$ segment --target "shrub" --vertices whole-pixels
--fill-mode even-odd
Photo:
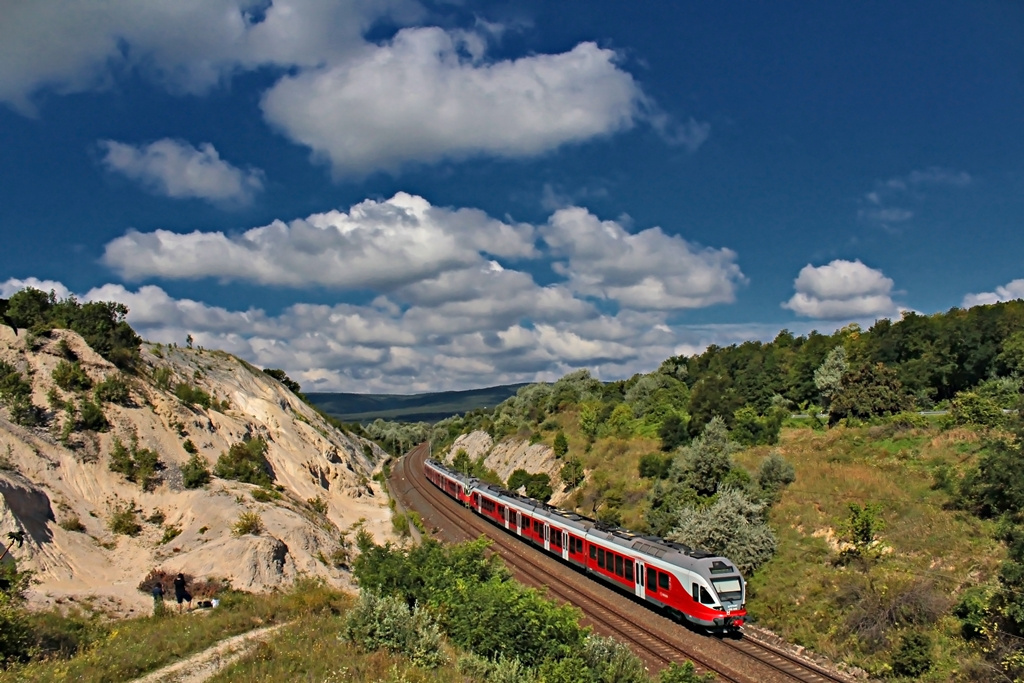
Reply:
[[[660,479],[664,479],[668,476],[669,468],[673,460],[673,456],[659,453],[648,453],[641,457],[638,466],[638,472],[641,478]]]
[[[251,492],[253,499],[259,502],[267,503],[274,500],[280,500],[282,497],[278,491],[261,487],[256,489]]]
[[[219,477],[268,487],[273,484],[272,470],[265,456],[268,444],[261,438],[256,438],[233,444],[226,453],[222,453],[214,468],[214,474]]]
[[[232,528],[232,534],[235,536],[240,536],[248,534],[259,535],[264,529],[261,516],[255,512],[247,511],[240,514]]]
[[[43,417],[42,410],[32,404],[32,383],[24,379],[15,367],[3,361],[0,361],[0,402],[8,406],[13,421],[23,426],[34,426],[41,423]]]
[[[158,470],[164,468],[155,450],[140,447],[136,435],[132,433],[130,447],[125,447],[118,437],[114,438],[110,458],[109,469],[125,476],[128,481],[140,484],[144,491],[151,491],[159,481]]]
[[[1005,417],[1000,406],[996,401],[973,392],[962,392],[955,397],[951,403],[949,418],[954,425],[975,425],[987,427],[997,427],[1005,421]]]
[[[160,389],[165,391],[169,390],[173,373],[170,367],[162,366],[155,369],[153,373],[153,380],[155,385]]]
[[[111,513],[108,522],[108,528],[112,533],[131,536],[136,536],[142,531],[142,527],[137,518],[137,509],[133,500],[125,501],[117,500],[111,507]]]
[[[760,465],[757,478],[759,485],[771,502],[777,500],[782,488],[794,482],[796,478],[794,466],[788,462],[778,453],[773,451]]]
[[[405,514],[397,513],[392,516],[392,525],[396,534],[403,538],[410,536],[410,525],[408,517]]]
[[[314,511],[322,515],[326,515],[328,511],[328,502],[318,495],[316,497],[307,499],[307,502]]]
[[[72,515],[63,519],[59,524],[62,529],[71,532],[79,532],[77,533],[85,532],[86,529],[84,525],[80,520],[78,516]]]
[[[187,489],[192,489],[199,488],[207,484],[211,478],[208,461],[203,457],[194,453],[187,463],[181,468],[183,484]]]
[[[90,400],[83,400],[79,407],[79,411],[78,428],[90,431],[95,431],[99,432],[106,431],[109,427],[109,423],[100,405]]]
[[[398,596],[379,597],[371,591],[363,590],[357,604],[349,611],[343,627],[342,637],[367,651],[386,650],[392,653],[407,656],[414,664],[427,668],[437,667],[445,661],[442,643],[441,629],[428,611],[418,605],[412,609]]]
[[[66,360],[61,360],[52,372],[52,377],[56,384],[62,389],[66,391],[85,391],[92,387],[92,380],[81,366],[78,361],[70,362]]]
[[[182,446],[185,451],[186,452],[192,455],[196,455],[198,452],[198,450],[194,443],[189,439],[187,439],[183,442]]]
[[[161,525],[166,519],[166,515],[162,510],[156,509],[151,514],[146,520],[147,522],[152,524]]]
[[[182,530],[181,528],[175,525],[170,525],[164,528],[164,532],[159,542],[161,545],[166,544],[181,534]]]
[[[567,439],[563,431],[559,431],[554,438],[553,447],[555,457],[560,459],[564,457],[568,452],[569,447]]]
[[[917,678],[931,669],[933,662],[931,652],[931,640],[924,632],[914,631],[904,635],[897,650],[893,655],[892,664],[893,673],[898,676]]]
[[[98,384],[95,389],[95,397],[98,402],[105,402],[112,403],[123,406],[131,406],[132,404],[130,385],[122,373],[116,373],[111,375]]]
[[[210,409],[212,402],[212,398],[208,393],[198,387],[194,387],[187,383],[178,383],[174,389],[175,396],[184,403],[191,405],[198,405],[206,409]]]
[[[674,662],[670,663],[669,667],[661,671],[658,678],[658,683],[709,683],[715,679],[714,674],[698,674],[692,662],[688,661],[681,665]]]

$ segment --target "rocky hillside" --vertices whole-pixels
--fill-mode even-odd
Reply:
[[[515,437],[506,438],[496,444],[486,431],[478,430],[456,437],[446,456],[449,464],[460,449],[464,449],[471,459],[476,460],[482,455],[486,467],[496,472],[503,481],[508,481],[510,475],[517,469],[522,469],[531,474],[547,474],[550,478],[551,486],[554,493],[549,501],[552,505],[559,506],[572,495],[572,491],[565,491],[565,484],[559,474],[564,462],[556,457],[552,448],[544,443],[530,444],[527,440]]]
[[[31,599],[46,602],[100,595],[102,605],[125,611],[145,609],[147,600],[135,587],[152,568],[227,579],[237,588],[261,590],[287,583],[300,574],[320,576],[337,585],[348,585],[349,575],[339,565],[339,541],[360,525],[381,541],[391,533],[387,496],[372,477],[386,455],[373,443],[335,429],[279,382],[231,355],[222,352],[144,344],[137,372],[128,377],[93,351],[77,334],[63,329],[35,337],[1,327],[0,358],[32,383],[32,403],[41,409],[41,424],[27,428],[15,423],[8,407],[0,407],[0,537],[23,530],[26,542],[10,550],[21,568],[34,570],[37,582]],[[216,477],[200,488],[186,488],[181,471],[194,451],[212,466],[233,444],[264,439],[273,485],[267,488]],[[112,471],[112,456],[119,442],[129,454],[153,451],[160,461],[151,480]],[[126,380],[128,391],[114,402],[98,400],[96,386],[115,376]],[[75,361],[87,377],[62,378],[63,390],[55,382],[54,371]],[[259,515],[259,527],[246,533],[236,525],[243,512]],[[95,410],[86,418],[87,404],[99,406],[109,426],[97,428]]]

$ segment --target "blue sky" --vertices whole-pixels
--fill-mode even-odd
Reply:
[[[308,390],[413,392],[555,378],[581,366],[608,380],[652,369],[667,356],[747,339],[771,339],[780,329],[829,331],[847,323],[1024,297],[1024,5],[1014,1],[757,3],[483,2],[264,0],[6,0],[0,15],[0,295],[29,284],[88,299],[117,299],[129,305],[131,322],[146,338],[226,349],[262,366],[283,367]]]

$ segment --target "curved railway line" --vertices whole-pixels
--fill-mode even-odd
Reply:
[[[746,637],[739,639],[722,639],[701,635],[665,617],[633,598],[603,585],[546,553],[516,538],[465,508],[428,482],[423,475],[422,465],[428,454],[427,444],[423,444],[409,452],[394,468],[391,483],[394,491],[405,506],[418,512],[427,524],[446,540],[458,541],[471,539],[483,534],[492,539],[495,551],[501,555],[518,579],[529,585],[546,589],[551,595],[581,609],[587,622],[598,632],[625,641],[652,670],[659,670],[672,662],[692,661],[699,671],[715,673],[719,680],[741,683],[766,683],[800,681],[804,683],[848,682],[848,680],[774,646]]]

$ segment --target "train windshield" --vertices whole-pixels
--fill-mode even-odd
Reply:
[[[738,600],[742,598],[742,586],[740,577],[729,577],[731,578],[711,579],[721,600]]]

